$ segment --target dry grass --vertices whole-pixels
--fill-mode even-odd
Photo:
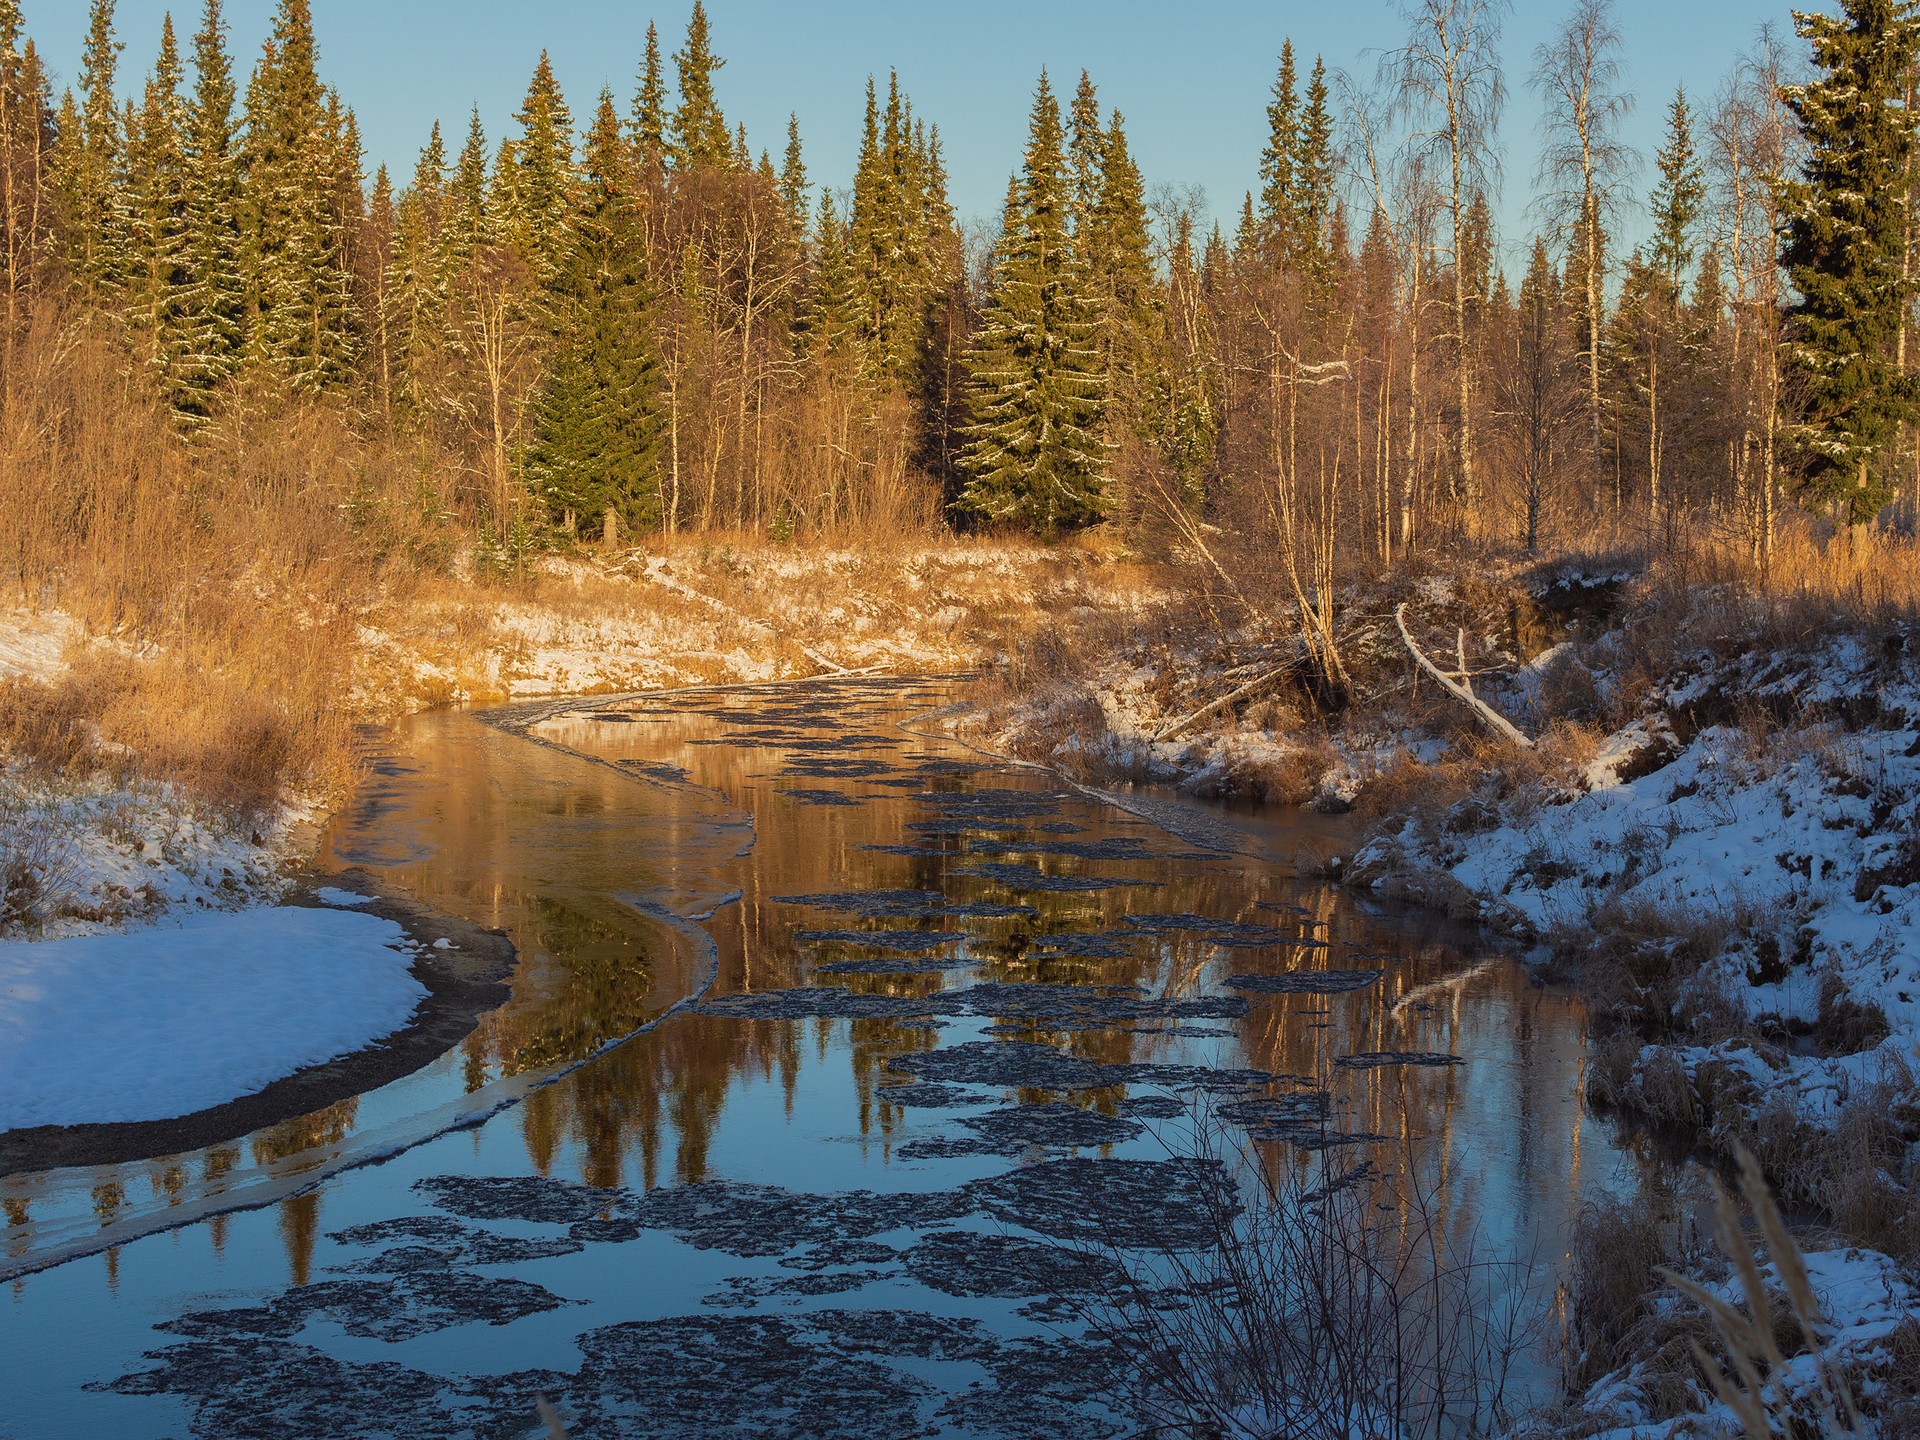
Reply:
[[[1737,1144],[1730,1153],[1736,1188],[1712,1181],[1711,1249],[1694,1230],[1691,1208],[1664,1203],[1644,1192],[1632,1201],[1590,1206],[1574,1233],[1560,1302],[1565,1324],[1563,1389],[1575,1401],[1606,1374],[1625,1376],[1655,1422],[1685,1418],[1675,1434],[1720,1433],[1699,1414],[1718,1399],[1747,1440],[1779,1440],[1779,1436],[1913,1435],[1920,1424],[1920,1326],[1910,1317],[1879,1343],[1835,1344],[1836,1328],[1822,1312],[1798,1238],[1788,1229],[1759,1157]],[[1553,1434],[1589,1434],[1601,1420],[1574,1410],[1563,1413]]]
[[[1263,754],[1230,762],[1223,779],[1223,790],[1272,804],[1304,806],[1313,802],[1320,793],[1325,779],[1342,760],[1336,748],[1324,737],[1310,732],[1293,737],[1295,743],[1278,755]]]
[[[213,656],[163,654],[145,659],[89,653],[51,683],[17,678],[0,684],[0,750],[31,767],[172,782],[206,804],[223,811],[253,813],[269,810],[291,790],[334,792],[352,775],[347,726],[332,666],[288,664],[283,683],[273,684],[265,656]]]
[[[352,489],[370,484],[364,449],[338,417],[310,406],[258,411],[197,448],[184,447],[111,338],[42,312],[0,397],[0,572],[30,604],[57,604],[118,642],[119,654],[88,653],[55,687],[12,686],[0,698],[0,736],[10,751],[40,764],[113,766],[182,783],[214,804],[243,809],[268,805],[290,785],[324,791],[344,778],[349,718],[342,704],[351,663],[352,613],[377,587],[382,562],[375,550],[358,542],[341,509]]]
[[[1803,1433],[1832,1437],[1866,1434],[1850,1379],[1823,1344],[1830,1332],[1808,1277],[1804,1256],[1783,1222],[1755,1158],[1743,1150],[1737,1152],[1741,1195],[1761,1234],[1764,1251],[1746,1240],[1739,1208],[1723,1186],[1715,1185],[1715,1232],[1718,1243],[1738,1279],[1742,1305],[1727,1301],[1690,1277],[1666,1270],[1665,1278],[1709,1316],[1724,1360],[1716,1361],[1701,1343],[1693,1346],[1699,1366],[1717,1398],[1736,1416],[1748,1440],[1774,1440],[1777,1435]],[[1799,1351],[1814,1356],[1815,1382],[1799,1393],[1788,1392],[1783,1378],[1786,1356]],[[1780,1289],[1770,1290],[1762,1274],[1762,1257],[1769,1258]]]
[[[1563,1390],[1579,1396],[1603,1376],[1636,1361],[1640,1366],[1640,1388],[1655,1418],[1667,1419],[1684,1413],[1696,1403],[1694,1347],[1710,1335],[1708,1324],[1697,1311],[1673,1306],[1660,1272],[1701,1261],[1668,1202],[1644,1189],[1628,1200],[1603,1200],[1585,1208],[1569,1241],[1567,1268],[1557,1300],[1562,1318],[1561,1373]]]
[[[1593,728],[1563,720],[1550,726],[1529,750],[1519,750],[1476,727],[1460,733],[1440,760],[1424,763],[1401,751],[1367,781],[1356,800],[1355,811],[1374,828],[1396,832],[1411,820],[1423,835],[1463,834],[1524,818],[1542,805],[1562,802],[1585,788],[1580,774],[1598,754],[1603,737]]]

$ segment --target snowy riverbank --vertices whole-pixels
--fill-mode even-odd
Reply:
[[[1632,562],[1530,567],[1515,563],[1357,584],[1342,603],[1342,657],[1354,687],[1343,707],[1317,703],[1299,641],[1277,625],[1229,635],[1141,631],[1008,685],[966,723],[981,743],[1099,781],[1137,780],[1359,813],[1356,853],[1307,857],[1354,888],[1476,920],[1528,947],[1542,971],[1576,983],[1590,1001],[1589,1098],[1699,1155],[1724,1160],[1744,1146],[1804,1230],[1808,1268],[1826,1320],[1818,1345],[1873,1415],[1920,1414],[1920,1086],[1920,635],[1895,615],[1677,577]],[[1632,1223],[1644,1244],[1643,1274],[1589,1301],[1575,1286],[1569,1306],[1629,1307],[1602,1363],[1580,1360],[1565,1410],[1515,1434],[1665,1437],[1738,1428],[1693,1361],[1692,1341],[1717,1348],[1706,1314],[1659,1277],[1665,1264],[1728,1296],[1737,1289],[1718,1250],[1686,1240],[1694,1197],[1651,1201]],[[1390,617],[1403,602],[1422,644],[1535,741],[1523,748],[1489,735],[1467,709],[1418,672]],[[1786,1389],[1811,1381],[1815,1351],[1783,1341]],[[1601,1270],[1639,1262],[1611,1244]]]
[[[427,992],[411,973],[414,946],[395,922],[345,908],[259,907],[191,917],[182,924],[32,943],[0,943],[0,1050],[7,1079],[0,1089],[0,1132],[26,1127],[130,1123],[178,1117],[247,1095],[292,1072],[361,1048],[403,1026]]]

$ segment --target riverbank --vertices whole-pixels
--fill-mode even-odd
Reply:
[[[322,711],[213,717],[165,649],[89,627],[58,609],[12,613],[0,655],[0,998],[13,1061],[33,1076],[0,1115],[0,1173],[195,1149],[335,1102],[407,1073],[459,1041],[502,998],[513,949],[506,941],[388,895],[343,925],[381,916],[385,930],[356,949],[339,935],[311,933],[306,872],[328,814],[351,787],[350,728],[433,706],[860,672],[964,670],[1014,651],[1038,628],[1130,609],[1151,593],[1135,570],[1092,548],[961,544],[889,550],[692,547],[545,563],[519,586],[415,584],[366,609],[325,668],[352,685]],[[116,1056],[126,1083],[75,1109],[81,1067],[103,1046]],[[260,1034],[260,1044],[235,1047],[227,1034]]]
[[[1591,1003],[1589,1099],[1676,1148],[1725,1164],[1747,1151],[1800,1227],[1832,1330],[1813,1346],[1844,1369],[1870,1416],[1912,1415],[1920,1380],[1919,1330],[1910,1315],[1920,1254],[1920,1091],[1914,1080],[1920,1021],[1920,641],[1910,602],[1863,586],[1769,590],[1706,556],[1617,553],[1537,563],[1511,556],[1351,583],[1337,603],[1344,695],[1333,697],[1302,627],[1251,624],[1205,636],[1135,632],[1103,655],[1070,657],[1024,684],[1004,683],[968,725],[980,742],[1099,781],[1136,780],[1359,814],[1363,837],[1351,851],[1302,857],[1356,892],[1433,907],[1520,941],[1541,973],[1574,982]],[[1727,1257],[1687,1240],[1689,1200],[1674,1196],[1632,1219],[1640,1279],[1625,1285],[1602,1264],[1573,1279],[1572,1304],[1629,1305],[1645,1322],[1569,1343],[1570,1410],[1538,1433],[1688,1433],[1686,1426],[1734,1418],[1707,1388],[1682,1340],[1714,1340],[1704,1311],[1658,1277],[1660,1263],[1726,1289]],[[1516,744],[1420,668],[1406,638],[1525,737]],[[1802,1343],[1798,1400],[1810,1404],[1815,1366]]]
[[[1051,644],[1166,602],[1145,570],[1092,546],[942,542],[879,549],[688,544],[601,557],[549,558],[517,585],[417,579],[370,602],[329,642],[340,651],[324,668],[341,689],[324,704],[254,716],[236,702],[212,726],[202,667],[137,638],[98,634],[60,609],[11,612],[0,652],[0,937],[56,938],[102,932],[178,914],[270,902],[311,852],[326,815],[352,788],[355,727],[435,707],[874,671],[906,673],[952,672],[1000,662],[1045,632]],[[203,731],[189,751],[182,736]]]
[[[0,1015],[8,1019],[10,1085],[0,1109],[0,1177],[64,1167],[109,1165],[204,1149],[322,1109],[408,1074],[444,1053],[471,1032],[481,1016],[505,1002],[517,951],[504,935],[405,899],[376,894],[363,873],[349,872],[268,905],[197,917],[182,925],[28,946],[0,946]],[[86,1065],[83,1073],[62,1062],[69,1057]]]
[[[1909,1285],[1915,1256],[1913,1045],[1920,1035],[1916,865],[1906,832],[1920,832],[1920,703],[1905,609],[1764,591],[1689,557],[1571,556],[1549,565],[1497,554],[1355,582],[1340,596],[1338,693],[1285,612],[1228,623],[1179,567],[1148,568],[1095,548],[976,545],[892,552],[688,547],[548,565],[522,586],[431,589],[359,617],[349,712],[360,721],[437,704],[882,670],[981,669],[977,710],[954,723],[969,741],[1095,781],[1154,780],[1193,792],[1357,813],[1363,841],[1303,861],[1373,895],[1417,900],[1531,944],[1536,964],[1578,980],[1594,1007],[1590,1097],[1700,1154],[1753,1150],[1792,1211]],[[1671,1426],[1712,1401],[1690,1367],[1649,1388],[1628,1374],[1648,1358],[1624,1344],[1577,1388],[1582,1423],[1633,1413]],[[300,852],[299,826],[325,805],[313,799],[229,828],[270,860],[225,891],[227,904],[270,898]],[[1524,748],[1498,738],[1417,666],[1395,621],[1402,607],[1414,642],[1534,741]],[[43,915],[39,934],[69,933],[223,901],[211,891],[113,916]],[[1711,1259],[1676,1251],[1673,1212],[1643,1225],[1656,1254],[1711,1276]],[[96,721],[89,743],[110,791],[113,731]],[[132,864],[153,860],[100,823],[91,828]],[[199,799],[187,805],[206,827],[241,813]],[[1635,1303],[1676,1306],[1648,1271]],[[95,661],[67,635],[59,653],[83,674]],[[1879,1312],[1855,1307],[1835,1319],[1852,1334]],[[1862,1383],[1884,1382],[1856,1355]]]

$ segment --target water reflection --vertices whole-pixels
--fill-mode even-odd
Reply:
[[[1053,1297],[952,1268],[978,1247],[953,1235],[1020,1231],[1030,1261],[1072,1230],[1070,1211],[1114,1189],[1163,1205],[1187,1172],[1163,1167],[1199,1121],[1247,1135],[1262,1165],[1323,1177],[1367,1164],[1418,1170],[1451,1228],[1537,1239],[1546,1257],[1593,1185],[1614,1183],[1628,1167],[1609,1139],[1582,1120],[1583,1013],[1465,932],[1419,916],[1373,912],[1274,861],[1298,843],[1291,823],[1240,822],[1241,854],[1205,849],[1042,773],[1001,767],[900,723],[953,698],[949,685],[852,680],[666,697],[525,717],[525,737],[457,715],[420,718],[329,837],[328,864],[362,866],[434,907],[510,931],[521,953],[510,1002],[421,1077],[202,1154],[80,1177],[29,1177],[2,1185],[10,1257],[64,1206],[108,1227],[143,1207],[180,1213],[255,1174],[328,1175],[324,1158],[406,1128],[452,1096],[518,1102],[374,1168],[344,1171],[260,1214],[231,1214],[21,1282],[0,1315],[0,1355],[37,1355],[19,1436],[53,1436],[76,1413],[118,1435],[244,1433],[251,1411],[213,1382],[243,1349],[212,1319],[156,1336],[148,1324],[203,1305],[210,1288],[246,1306],[248,1372],[346,1415],[376,1374],[413,1434],[509,1433],[535,1380],[607,1429],[649,1414],[652,1434],[695,1434],[748,1414],[776,1350],[802,1390],[856,1354],[874,1357],[872,1420],[957,1434],[1117,1434],[1033,1347]],[[921,1338],[849,1339],[868,1313],[972,1327],[959,1373]],[[642,1355],[667,1391],[622,1390]],[[801,1397],[794,1410],[831,1429],[841,1408]],[[613,1049],[705,983],[700,1002]],[[719,1375],[685,1370],[714,1345],[730,1358]],[[374,1342],[309,1327],[323,1313]],[[90,1347],[59,1348],[88,1325],[104,1336]],[[1120,1168],[1074,1170],[1074,1155]]]

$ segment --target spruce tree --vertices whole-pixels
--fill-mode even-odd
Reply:
[[[495,150],[485,189],[484,212],[487,224],[480,238],[485,245],[516,246],[525,229],[521,214],[519,142],[507,136]]]
[[[343,109],[320,84],[309,0],[280,0],[273,30],[248,89],[243,157],[247,200],[249,280],[255,314],[252,338],[255,353],[301,394],[342,387],[352,377],[358,357],[358,328],[348,271],[350,231],[339,211],[343,172],[350,169],[357,185],[359,155],[344,156],[349,143]]]
[[[950,236],[956,232],[956,216],[950,201],[948,179],[938,125],[933,125],[928,129],[924,146],[924,206],[927,226],[937,235]]]
[[[725,169],[733,162],[734,148],[729,129],[716,100],[713,83],[714,75],[726,62],[712,53],[709,24],[702,0],[695,0],[683,49],[674,53],[680,101],[671,118],[671,157],[677,169]]]
[[[1677,307],[1695,252],[1694,230],[1706,193],[1704,175],[1691,134],[1691,113],[1682,86],[1669,106],[1666,137],[1655,158],[1659,179],[1650,205],[1655,227],[1652,257]]]
[[[1795,32],[1810,44],[1818,78],[1783,90],[1807,147],[1800,177],[1777,187],[1785,224],[1781,261],[1796,297],[1787,312],[1788,357],[1801,385],[1803,411],[1792,433],[1805,457],[1805,494],[1855,523],[1872,518],[1890,493],[1882,459],[1901,422],[1914,415],[1915,382],[1896,367],[1892,353],[1913,288],[1903,273],[1915,116],[1903,101],[1920,43],[1920,28],[1901,0],[1841,0],[1841,15],[1795,13]]]
[[[365,368],[373,385],[381,419],[391,426],[399,386],[397,333],[389,288],[396,256],[398,207],[387,165],[378,165],[353,249],[353,272],[356,305],[366,338]]]
[[[1099,434],[1102,380],[1094,304],[1078,290],[1068,229],[1069,187],[1059,106],[1043,72],[1036,92],[1023,168],[1010,202],[978,339],[968,358],[971,414],[962,466],[970,478],[957,505],[965,513],[988,520],[1017,523],[1042,534],[1092,525],[1104,515],[1106,454]]]
[[[221,0],[206,0],[202,24],[194,39],[196,80],[185,123],[185,159],[183,175],[184,272],[177,324],[169,326],[166,369],[173,412],[188,430],[197,430],[212,417],[219,393],[238,371],[245,342],[246,300],[239,210],[241,195],[235,145],[235,86],[226,46]]]
[[[476,249],[487,242],[490,236],[488,145],[477,106],[471,112],[468,132],[458,157],[449,186],[443,225],[443,279],[450,280],[464,267]]]
[[[416,165],[412,181],[399,199],[395,225],[396,233],[384,291],[394,403],[402,412],[426,409],[425,377],[431,357],[441,344],[451,276],[443,260],[447,222],[446,157],[438,121]]]
[[[22,38],[23,22],[17,0],[0,0],[0,297],[0,365],[10,364],[16,331],[30,290],[36,288],[50,247],[52,223],[42,181],[54,136],[46,76],[32,41]]]
[[[1088,241],[1081,246],[1084,262],[1083,287],[1098,304],[1101,355],[1108,405],[1115,408],[1114,420],[1132,414],[1134,394],[1154,323],[1156,279],[1153,266],[1141,175],[1131,156],[1121,113],[1115,110],[1103,137],[1095,203],[1087,221]]]
[[[807,341],[810,353],[819,358],[837,359],[858,353],[862,331],[862,316],[856,276],[846,227],[836,209],[831,191],[823,187],[819,200],[813,243],[816,265],[813,314]]]
[[[666,105],[666,94],[657,28],[651,20],[648,25],[642,70],[634,98],[631,139],[643,176],[653,180],[666,165],[669,120]]]
[[[114,0],[91,0],[80,72],[81,100],[72,117],[62,122],[56,155],[57,179],[67,209],[67,262],[84,293],[98,301],[125,282],[128,259],[126,252],[128,224],[123,187],[123,123],[115,93],[115,79],[121,46],[114,33]]]
[[[1297,153],[1292,167],[1296,190],[1291,217],[1292,233],[1284,246],[1316,288],[1317,298],[1325,302],[1331,285],[1336,248],[1329,241],[1335,215],[1337,170],[1326,71],[1323,59],[1316,57],[1297,134]]]
[[[1243,192],[1243,201],[1236,223],[1231,250],[1235,258],[1244,262],[1258,259],[1270,250],[1272,237],[1275,232],[1273,227],[1262,224],[1256,213],[1251,192]],[[1218,238],[1217,234],[1209,240]]]
[[[785,212],[796,233],[804,232],[809,219],[810,191],[797,116],[790,113],[786,148],[778,180],[778,189]]]
[[[517,168],[513,190],[515,200],[512,236],[540,284],[553,285],[568,265],[576,191],[571,114],[555,78],[546,51],[542,52],[521,109],[515,115],[523,131],[513,153]]]
[[[1077,239],[1086,238],[1100,193],[1105,162],[1106,135],[1096,89],[1087,71],[1082,70],[1074,98],[1069,109],[1067,152],[1070,174],[1070,222]]]
[[[603,94],[585,148],[582,204],[566,270],[557,283],[558,344],[535,408],[535,440],[526,464],[529,483],[555,523],[591,526],[611,514],[616,532],[651,526],[660,520],[660,361],[654,345],[643,240],[639,232],[639,191],[611,95]]]
[[[124,194],[128,225],[126,289],[129,315],[143,335],[143,356],[162,373],[164,388],[173,388],[165,373],[174,350],[172,334],[184,320],[184,293],[187,285],[184,156],[185,108],[179,89],[183,72],[170,15],[164,18],[160,52],[127,135],[127,177]]]
[[[1278,72],[1266,111],[1270,133],[1260,158],[1261,188],[1257,218],[1259,231],[1282,264],[1291,259],[1283,247],[1298,232],[1297,215],[1299,179],[1296,170],[1300,146],[1300,117],[1295,55],[1290,38],[1283,43]],[[1241,224],[1252,238],[1254,214],[1250,201]]]
[[[925,305],[933,283],[927,267],[932,237],[925,157],[914,144],[910,107],[893,76],[883,120],[871,76],[853,190],[853,207],[847,223],[847,246],[859,308],[862,352],[869,372],[880,379],[905,380],[916,361],[925,330]]]

